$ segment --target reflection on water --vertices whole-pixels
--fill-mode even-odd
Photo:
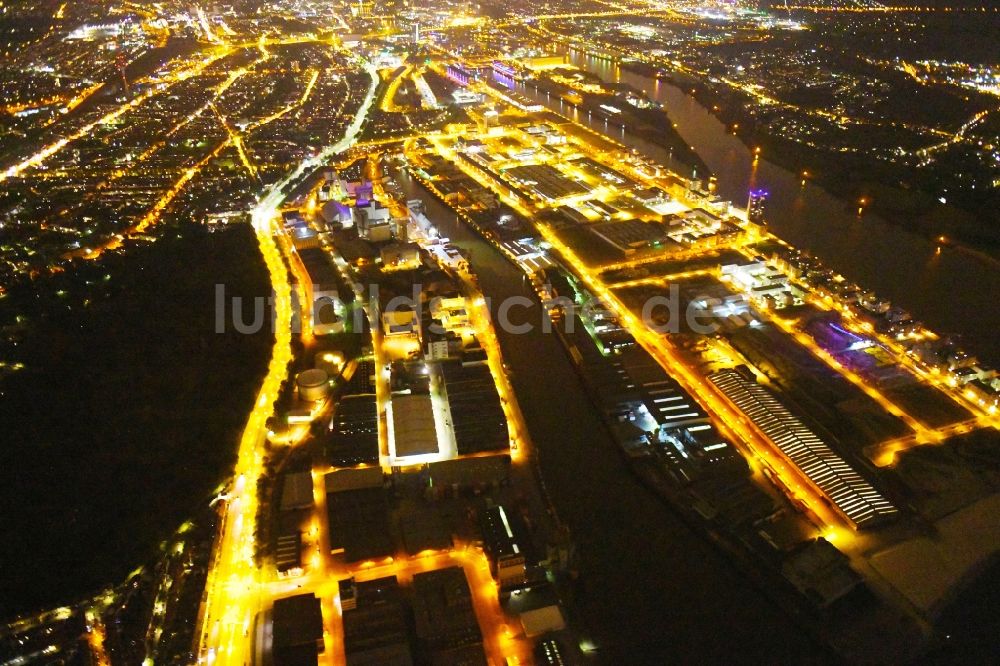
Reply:
[[[825,662],[823,649],[804,635],[800,627],[755,587],[719,552],[633,477],[584,389],[566,351],[556,337],[535,326],[527,334],[515,335],[498,326],[497,335],[537,453],[546,489],[561,517],[571,528],[578,558],[579,581],[573,585],[570,606],[574,621],[600,648],[601,663],[631,664],[650,663],[800,663],[805,656]],[[522,273],[494,248],[456,220],[455,215],[404,173],[397,178],[407,197],[424,199],[428,216],[443,234],[468,252],[481,287],[494,305],[514,296],[534,296]],[[523,310],[529,322],[545,316],[534,297],[532,306]]]
[[[750,187],[762,187],[770,193],[768,212],[770,225],[777,235],[823,259],[832,268],[907,309],[939,333],[961,333],[974,353],[994,364],[1000,364],[1000,308],[995,307],[996,294],[1000,293],[1000,269],[995,262],[984,261],[965,251],[954,248],[937,249],[934,244],[870,213],[858,218],[855,208],[808,181],[803,187],[797,168],[794,173],[760,158],[756,163],[750,150],[692,97],[672,84],[624,71],[608,60],[570,51],[570,62],[605,79],[627,83],[642,90],[663,105],[678,131],[718,177],[719,194],[740,206],[745,204]],[[625,143],[664,163],[670,158],[663,149],[630,134],[621,139]],[[532,96],[533,90],[522,88],[522,92]],[[596,129],[602,129],[597,122],[588,123]]]

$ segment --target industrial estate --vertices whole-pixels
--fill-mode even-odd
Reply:
[[[732,604],[784,627],[744,656],[748,661],[908,661],[949,644],[939,620],[1000,552],[1000,374],[989,364],[997,349],[975,349],[838,269],[783,235],[760,163],[767,150],[748,148],[752,185],[737,199],[686,140],[654,94],[595,72],[629,67],[659,88],[699,74],[681,30],[705,27],[704,44],[809,31],[812,17],[718,3],[562,2],[548,8],[291,0],[277,3],[125,3],[108,16],[54,3],[52,25],[2,67],[27,73],[3,88],[6,108],[0,202],[0,294],[14,303],[25,279],[41,285],[154,248],[182,222],[210,238],[250,228],[273,294],[252,318],[220,283],[206,286],[204,300],[215,305],[215,332],[272,334],[238,438],[204,447],[233,447],[233,462],[183,526],[169,525],[158,554],[127,577],[45,608],[12,606],[0,639],[0,664],[497,664],[669,663],[741,654],[728,626],[701,626],[687,645],[672,617],[646,617],[653,607],[720,620],[726,601],[659,595],[657,579],[684,586],[683,552],[650,567],[660,530],[677,530],[747,592],[733,591]],[[907,168],[948,160],[994,118],[977,111],[953,134],[900,120],[908,149],[886,154]],[[787,130],[788,142],[814,137],[803,123],[866,129],[882,121],[852,119],[852,107],[825,114],[779,97],[742,74],[706,72],[711,81],[807,119]],[[901,64],[907,76],[931,87],[960,71],[938,62]],[[665,517],[650,521],[607,489],[622,484]],[[4,330],[7,345],[32,336],[32,319],[23,314]],[[31,373],[30,360],[0,358],[0,380]],[[863,196],[843,213],[863,228],[874,204]],[[615,568],[640,591],[627,593],[596,573]],[[996,70],[973,70],[981,92],[996,84]],[[62,287],[70,299],[94,299],[88,287]],[[936,254],[961,251],[943,237],[931,242]],[[808,171],[794,171],[801,188],[818,188]],[[604,617],[635,616],[632,631]],[[662,627],[669,640],[635,640]],[[653,52],[638,45],[670,32]]]

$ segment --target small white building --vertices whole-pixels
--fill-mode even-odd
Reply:
[[[383,270],[405,270],[419,268],[421,264],[420,251],[420,247],[415,243],[395,243],[381,247],[380,254]]]
[[[393,310],[382,313],[383,332],[387,337],[400,336],[418,336],[420,327],[416,312],[409,310]]]
[[[440,321],[446,330],[455,330],[469,328],[470,322],[466,300],[464,297],[458,296],[459,297],[441,298],[436,298],[431,301],[430,306],[430,311],[433,318]]]
[[[390,211],[376,202],[372,202],[367,206],[361,206],[354,208],[354,216],[359,236],[373,242],[386,241],[390,240],[392,236],[392,227],[390,217]]]
[[[480,104],[484,99],[482,95],[462,88],[459,88],[452,93],[454,103],[460,105]]]

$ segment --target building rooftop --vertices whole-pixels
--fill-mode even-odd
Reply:
[[[331,547],[332,552],[342,551],[346,561],[350,563],[384,558],[394,555],[395,549],[391,532],[389,509],[385,490],[381,487],[339,491],[327,495],[327,510]]]
[[[480,512],[480,529],[482,534],[484,550],[491,559],[496,560],[503,557],[518,555],[522,555],[526,557],[531,550],[531,545],[527,535],[527,529],[520,514],[508,512],[502,505],[487,508]]]
[[[285,511],[310,507],[313,503],[313,490],[312,475],[308,470],[303,472],[289,473],[282,475],[280,510]]]
[[[520,613],[520,620],[526,636],[533,637],[564,629],[566,625],[565,620],[558,605],[550,605],[540,608]]]
[[[436,486],[451,486],[456,484],[464,486],[478,484],[502,483],[510,476],[511,461],[509,455],[495,455],[493,456],[482,456],[435,462],[429,465],[426,473],[432,484]]]
[[[378,466],[365,468],[337,470],[329,473],[323,477],[327,494],[354,490],[378,488],[383,488],[383,478],[382,469]]]
[[[332,431],[326,444],[326,455],[331,464],[338,466],[353,466],[359,464],[374,464],[379,461],[378,418],[376,399],[374,394],[344,396],[337,404],[331,423]]]
[[[276,654],[282,648],[302,646],[311,644],[315,646],[323,638],[323,629],[320,599],[312,594],[302,594],[280,599],[274,601],[273,616],[273,643]]]
[[[336,291],[341,279],[325,251],[318,248],[299,249],[298,253],[304,265],[312,283],[319,291]]]
[[[426,394],[394,395],[391,400],[392,422],[392,436],[395,447],[395,454],[397,458],[438,452],[438,441],[431,397]]]
[[[412,664],[411,635],[408,625],[408,612],[402,592],[395,577],[391,576],[363,582],[353,583],[353,607],[344,606],[343,617],[345,656],[349,665],[375,666],[384,664],[403,665]],[[342,591],[345,581],[340,581]]]
[[[649,247],[658,243],[665,243],[674,244],[667,236],[665,228],[657,223],[649,223],[636,220],[626,220],[595,223],[587,228],[623,252],[630,252],[637,249]]]
[[[506,175],[523,184],[538,197],[548,201],[552,201],[582,194],[588,192],[590,188],[584,183],[571,179],[555,168],[547,164],[537,165],[518,166],[505,170]]]
[[[367,360],[357,361],[357,363],[349,381],[344,390],[344,395],[376,395],[374,377],[376,369],[373,361]]]
[[[402,516],[399,521],[405,550],[409,555],[417,555],[424,551],[449,549],[453,545],[451,533],[441,514],[432,508],[424,508],[423,510]]]
[[[849,593],[861,582],[861,577],[848,566],[847,558],[824,539],[819,538],[799,548],[787,558],[782,567],[783,575],[804,594],[812,599],[821,606],[827,606]]]
[[[474,611],[472,595],[463,568],[454,566],[427,572],[415,574],[413,578],[413,601],[416,633],[425,657],[429,656],[433,663],[440,663],[443,656],[448,664],[455,661],[448,658],[449,653],[459,649],[464,656],[468,651],[460,649],[478,646],[478,650],[469,653],[479,656],[478,663],[485,663],[482,647],[482,635]]]
[[[408,310],[392,310],[382,313],[383,328],[386,335],[404,335],[417,333],[419,329],[419,321],[416,312]]]
[[[828,445],[809,429],[767,390],[734,370],[723,370],[709,375],[709,379],[776,444],[794,465],[811,479],[825,496],[858,528],[867,527],[895,516],[898,512],[896,507],[840,457],[830,449]]]
[[[444,362],[441,367],[445,382],[445,389],[450,410],[458,453],[467,454],[489,451],[506,450],[509,446],[509,435],[505,416],[491,371],[487,364],[469,364],[473,359],[470,349],[463,352],[463,362]],[[486,352],[480,352],[484,358]]]

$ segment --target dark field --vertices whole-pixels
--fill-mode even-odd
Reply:
[[[603,239],[592,232],[584,225],[573,225],[557,229],[556,233],[561,240],[571,247],[580,259],[590,266],[597,266],[623,260],[626,255]]]
[[[916,384],[893,389],[886,392],[886,397],[927,426],[933,428],[939,428],[966,420],[973,416],[969,411],[949,398],[946,394],[935,388],[924,384]]]
[[[745,259],[743,255],[733,250],[722,249],[717,251],[711,251],[692,259],[673,259],[665,258],[661,261],[654,262],[627,269],[617,269],[606,272],[603,277],[610,286],[617,282],[625,282],[636,279],[645,278],[697,270],[712,269],[720,265],[739,262]]]
[[[538,327],[528,335],[515,335],[498,330],[500,344],[539,459],[542,480],[554,506],[571,530],[579,576],[565,602],[572,622],[598,647],[598,662],[614,664],[715,663],[828,663],[834,660],[830,652],[811,638],[795,619],[779,608],[714,546],[685,523],[633,475],[585,391],[565,350],[554,335],[543,334]],[[532,294],[516,268],[466,228],[455,224],[453,215],[436,201],[425,197],[428,213],[457,245],[472,249],[473,265],[485,294],[497,303],[507,296]],[[523,311],[526,321],[538,322],[546,315],[537,303]],[[409,194],[420,196],[422,191],[404,179]]]
[[[250,228],[241,227],[210,235],[193,228],[131,251],[126,257],[112,256],[59,278],[70,295],[89,289],[93,302],[81,308],[47,306],[32,319],[31,328],[15,352],[26,368],[0,382],[0,430],[5,434],[0,454],[0,506],[4,506],[0,555],[0,617],[74,600],[120,580],[155,551],[157,545],[211,495],[234,460],[237,441],[270,355],[271,330],[254,335],[215,333],[215,283],[225,283],[228,295],[270,295],[270,284]]]
[[[772,325],[768,324],[758,328],[746,327],[729,336],[733,346],[770,377],[782,390],[782,395],[794,404],[793,410],[831,434],[842,444],[845,451],[860,451],[863,447],[876,442],[907,434],[911,431],[903,421],[888,413],[869,396],[829,367],[791,337]]]

